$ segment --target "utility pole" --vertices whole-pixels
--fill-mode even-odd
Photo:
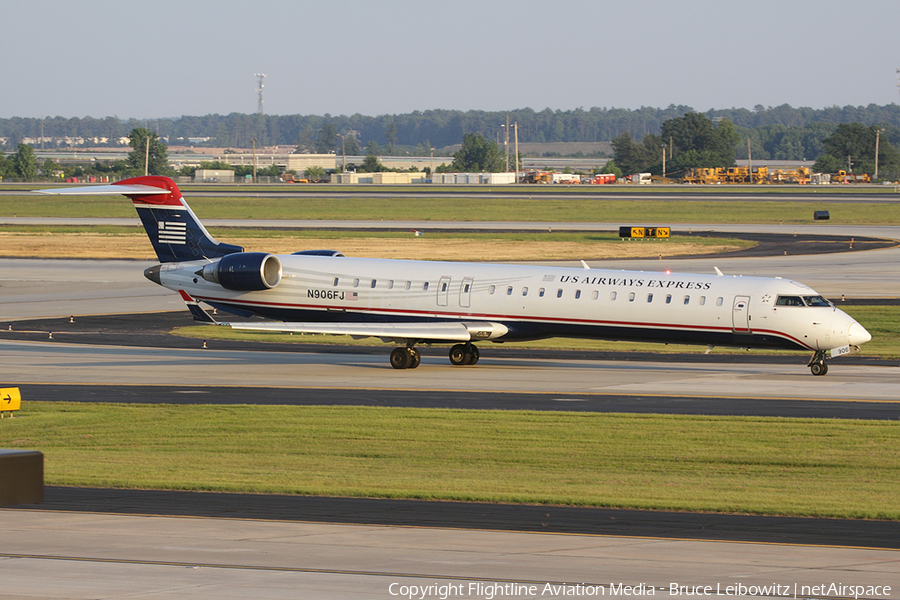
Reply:
[[[509,170],[509,113],[506,117],[505,134],[505,140],[506,162],[506,172],[510,171]]]
[[[516,173],[515,178],[515,182],[518,183],[519,181],[519,158],[518,139],[518,135],[517,120],[514,124],[515,142],[515,171]]]
[[[664,180],[666,177],[666,146],[664,143],[662,146],[662,176]]]
[[[876,129],[875,159],[875,164],[873,182],[878,179],[879,152],[880,133],[883,132],[883,129]]]
[[[149,130],[146,137],[145,161],[145,176],[149,175],[149,155],[150,135]]]
[[[747,141],[748,151],[748,183],[753,183],[752,168],[751,141],[748,135]]]
[[[257,183],[257,169],[256,146],[257,140],[255,137],[252,141],[253,155],[253,183]]]

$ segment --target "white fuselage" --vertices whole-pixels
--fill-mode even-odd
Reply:
[[[284,321],[353,322],[485,321],[505,325],[507,332],[489,338],[501,341],[555,336],[739,346],[825,350],[866,342],[869,334],[848,315],[832,306],[778,305],[778,297],[819,297],[810,287],[785,279],[491,264],[412,261],[315,256],[279,255],[283,277],[275,288],[250,292],[229,291],[196,275],[209,261],[162,264],[159,277],[163,285],[225,310],[238,310]]]

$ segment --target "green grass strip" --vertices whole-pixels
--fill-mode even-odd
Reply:
[[[46,484],[90,486],[508,502],[900,520],[900,422],[605,414],[592,413],[336,407],[126,405],[28,402],[26,397],[18,419],[0,421],[0,447],[37,449],[44,453]]]
[[[618,199],[544,199],[536,195],[504,198],[463,197],[455,198],[366,198],[363,190],[358,198],[187,197],[199,218],[257,219],[472,221],[508,221],[673,223],[813,223],[813,211],[828,210],[831,224],[891,225],[900,223],[900,203],[875,203],[852,199],[846,202],[824,201],[816,204],[793,201],[788,197],[764,196],[746,201],[718,201]],[[33,195],[0,196],[0,217],[136,217],[131,203],[123,198],[103,196],[78,196],[76,201],[66,197]]]

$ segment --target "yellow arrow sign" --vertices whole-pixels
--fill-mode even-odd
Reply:
[[[15,387],[13,388],[0,388],[0,412],[7,411],[15,411],[20,410],[21,404],[21,397],[19,388]]]

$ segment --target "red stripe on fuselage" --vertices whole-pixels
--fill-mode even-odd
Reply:
[[[662,329],[696,331],[705,331],[721,333],[762,334],[773,335],[787,339],[805,348],[815,350],[815,348],[784,332],[766,329],[735,329],[731,327],[722,327],[668,323],[654,323],[631,321],[612,321],[558,317],[516,316],[482,313],[461,313],[415,310],[404,310],[377,308],[368,308],[360,310],[352,310],[353,313],[364,314],[380,314],[420,316],[458,320],[469,318],[480,320],[490,319],[505,322],[514,321],[518,322],[576,324],[618,327],[635,327],[647,329]],[[307,305],[269,302],[253,302],[236,299],[222,299],[211,297],[196,297],[195,301],[207,301],[225,304],[238,304],[244,306],[264,306],[289,309],[325,311],[332,310],[347,310],[348,306],[338,305],[327,306],[311,304]]]

